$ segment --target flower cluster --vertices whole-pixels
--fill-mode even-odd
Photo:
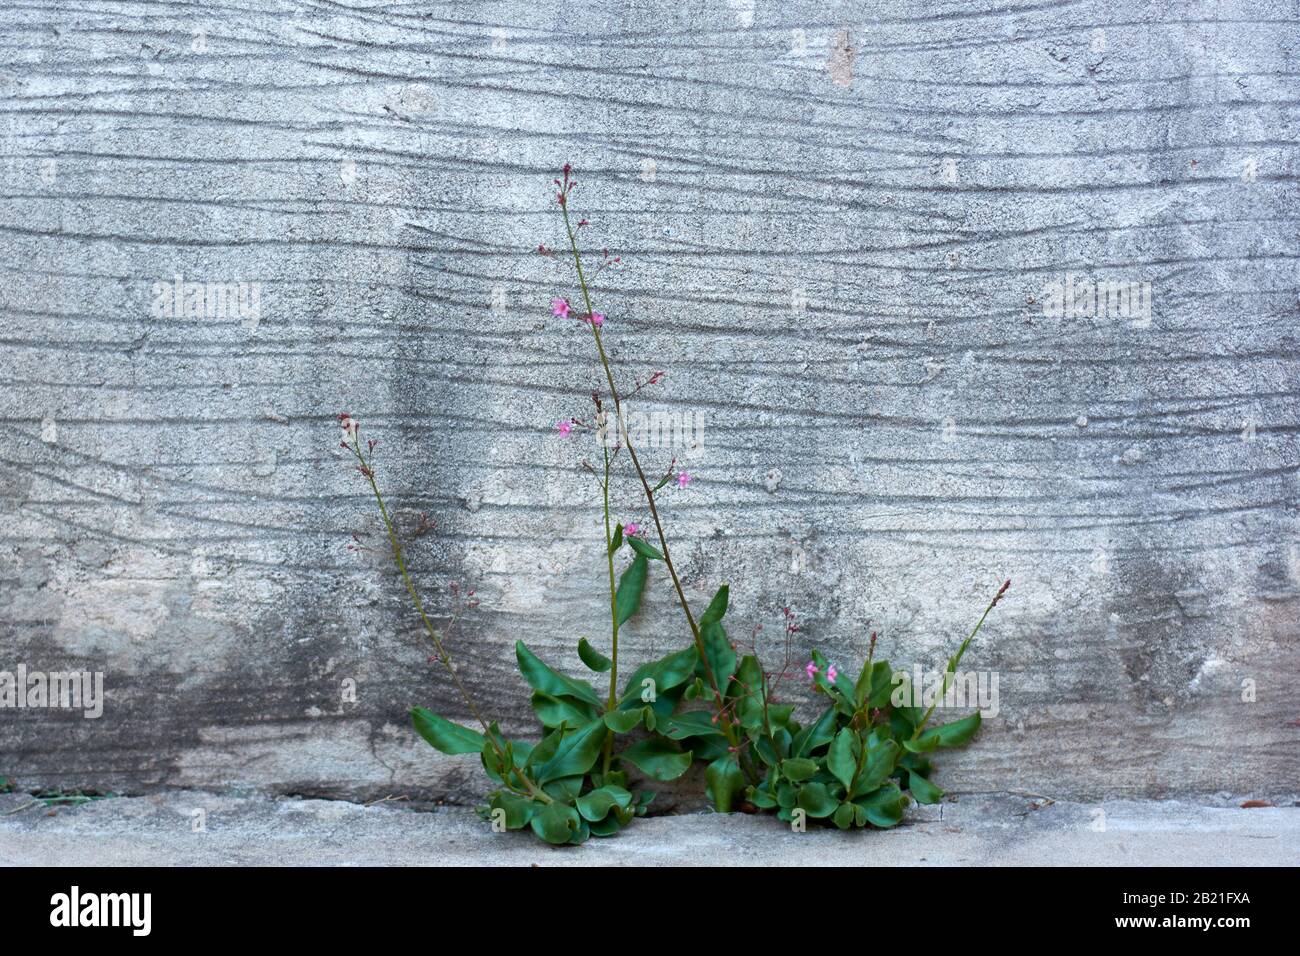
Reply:
[[[554,298],[551,303],[552,313],[555,317],[566,318],[572,316],[580,321],[590,324],[598,328],[603,327],[605,320],[605,315],[597,312],[581,313],[574,310],[566,298]]]

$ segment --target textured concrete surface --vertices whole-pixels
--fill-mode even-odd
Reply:
[[[676,453],[698,480],[664,505],[692,601],[731,582],[733,635],[779,657],[780,605],[794,606],[804,638],[844,665],[860,657],[872,627],[895,663],[941,662],[1003,577],[1016,584],[966,663],[1000,673],[1001,713],[938,777],[955,792],[1018,788],[1077,798],[1229,793],[1280,798],[1300,792],[1300,536],[1297,525],[1296,6],[1280,0],[1168,2],[627,3],[124,3],[32,4],[0,1],[4,176],[0,223],[0,669],[103,671],[108,701],[98,721],[55,710],[0,711],[0,772],[24,786],[252,788],[365,798],[397,793],[470,800],[481,791],[473,760],[440,758],[412,736],[403,714],[414,703],[465,716],[426,658],[403,594],[380,557],[346,550],[354,534],[375,545],[378,525],[331,421],[346,409],[380,442],[379,473],[406,530],[426,511],[439,528],[412,545],[412,562],[441,614],[451,580],[476,588],[484,603],[456,631],[464,675],[511,732],[527,730],[525,695],[509,648],[517,637],[576,674],[579,635],[603,647],[600,536],[593,484],[578,466],[595,449],[553,431],[599,383],[582,328],[547,316],[549,297],[572,291],[563,270],[529,251],[561,237],[548,182],[563,161],[575,162],[592,238],[627,260],[595,283],[618,371],[627,381],[666,368],[659,408],[704,415],[699,446],[646,450],[656,469]],[[1046,315],[1044,288],[1067,279],[1152,283],[1151,317]],[[630,663],[681,646],[687,638],[660,575],[623,643]],[[154,286],[176,278],[203,283],[259,283],[257,310],[168,311]],[[646,519],[627,474],[619,474],[615,510],[624,521]]]
[[[888,831],[841,832],[816,828],[798,834],[769,816],[694,814],[646,818],[609,840],[592,840],[578,848],[551,849],[524,833],[495,834],[467,808],[445,808],[432,813],[335,801],[236,797],[176,791],[153,797],[113,799],[49,813],[21,794],[0,798],[0,865],[545,865],[883,865],[1294,866],[1300,863],[1300,809],[1213,807],[1176,802],[1109,801],[1093,805],[1055,803],[1034,810],[1035,801],[1009,796],[963,800],[913,813],[913,822]]]

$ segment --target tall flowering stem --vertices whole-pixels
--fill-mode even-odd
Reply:
[[[604,467],[602,487],[605,539],[611,614],[611,650],[607,706],[611,712],[616,708],[617,700],[619,618],[617,604],[617,590],[614,566],[613,534],[611,525],[610,496],[611,455],[608,444],[603,441]],[[609,733],[604,740],[602,758],[602,772],[608,775],[612,758],[614,735]],[[599,415],[599,400],[597,399]]]
[[[445,646],[441,633],[432,624],[406,565],[404,552],[377,482],[372,464],[374,441],[368,442],[364,451],[359,438],[359,426],[356,420],[345,414],[339,416],[344,432],[343,447],[349,449],[357,459],[359,472],[368,482],[385,528],[393,559],[413,605],[419,616],[425,631],[436,651],[436,658],[446,669],[467,708],[483,729],[485,738],[496,754],[504,770],[501,776],[507,787],[515,792],[528,795],[545,803],[551,803],[553,799],[519,768],[513,766],[513,760],[501,745],[499,734],[483,717],[460,677]]]
[[[654,490],[648,480],[630,437],[622,432],[622,402],[602,340],[601,329],[604,320],[597,321],[584,269],[575,231],[570,218],[567,200],[574,184],[570,167],[566,164],[559,187],[558,202],[563,218],[577,277],[587,314],[592,320],[588,322],[614,405],[616,424],[620,429],[620,439],[626,448],[643,490],[660,544],[665,564],[691,631],[693,640],[708,679],[718,712],[720,728],[733,748],[740,746],[740,737],[724,704],[724,695],[709,660],[701,631],[690,607],[671,557],[671,553],[656,502]]]
[[[1011,584],[1011,580],[1006,580],[983,613],[972,631],[963,642],[955,655],[949,659],[943,678],[942,689],[925,713],[914,731],[913,739],[919,738],[939,702],[946,696],[961,660],[975,637],[979,632],[989,614],[1005,595]],[[874,651],[874,639],[872,647]]]

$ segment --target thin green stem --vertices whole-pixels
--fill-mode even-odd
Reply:
[[[393,557],[409,596],[426,632],[437,652],[437,657],[449,674],[463,701],[475,719],[482,727],[485,735],[505,769],[502,778],[511,790],[517,789],[508,782],[513,774],[525,785],[531,795],[548,803],[553,800],[538,787],[518,768],[513,767],[513,762],[497,741],[496,735],[479,711],[456,669],[438,631],[433,625],[425,610],[421,599],[407,568],[402,548],[383,498],[376,481],[373,468],[361,450],[360,441],[354,429],[350,447],[360,464],[361,473],[367,479],[378,507],[388,538]]]
[[[971,632],[961,645],[958,651],[949,661],[943,677],[941,692],[928,708],[913,734],[912,739],[917,739],[941,700],[945,697],[951,681],[961,660],[972,641],[978,633],[989,614],[999,601],[1011,582],[1007,581],[988,605],[975,626]]]
[[[739,746],[739,735],[724,709],[724,697],[706,652],[702,635],[689,605],[671,557],[671,553],[656,504],[653,490],[646,477],[633,444],[623,428],[622,403],[603,344],[599,328],[591,318],[594,312],[589,289],[584,274],[580,254],[565,202],[560,205],[581,291],[600,360],[615,408],[619,436],[627,450],[643,489],[659,540],[665,563],[681,606],[688,622],[697,651],[714,694],[721,727],[730,744],[734,747]]]
[[[610,484],[611,458],[607,443],[604,448],[603,507],[606,550],[611,616],[611,663],[607,707],[608,711],[613,711],[617,702],[618,651],[619,626],[616,583],[615,579],[613,537],[611,528],[610,498],[609,494]],[[608,733],[604,741],[602,771],[605,775],[609,773],[613,749],[613,733]]]

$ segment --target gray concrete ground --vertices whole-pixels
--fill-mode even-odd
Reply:
[[[700,814],[645,818],[614,839],[592,841],[580,848],[551,849],[524,834],[495,835],[465,807],[443,807],[427,813],[394,803],[369,806],[339,801],[217,795],[198,791],[177,791],[153,796],[105,799],[75,807],[49,808],[24,793],[0,796],[0,866],[213,865],[881,865],[1296,866],[1300,861],[1300,810],[1294,806],[1244,809],[1232,803],[1216,806],[1174,801],[1149,802],[1111,801],[1089,805],[1013,795],[969,796],[932,808],[913,808],[909,823],[893,830],[846,833],[817,829],[799,835],[770,817]]]

